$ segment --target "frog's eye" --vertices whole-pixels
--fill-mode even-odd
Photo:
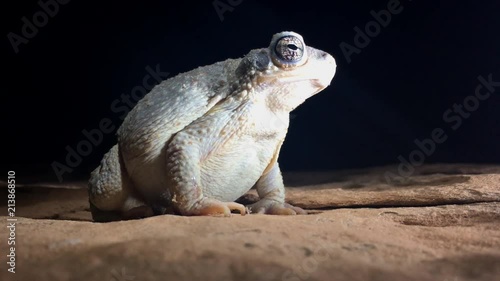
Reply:
[[[305,45],[300,37],[290,34],[281,34],[284,35],[274,39],[274,46],[272,46],[273,56],[274,62],[279,64],[279,66],[285,67],[296,66],[302,63],[305,56]]]

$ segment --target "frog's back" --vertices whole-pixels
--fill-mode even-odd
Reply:
[[[158,156],[168,140],[176,133],[203,115],[218,102],[226,97],[230,92],[231,85],[233,84],[235,70],[241,59],[230,59],[207,66],[201,67],[166,80],[153,88],[133,109],[127,116],[118,131],[118,141],[122,156],[127,160],[135,159],[144,162],[151,161]]]

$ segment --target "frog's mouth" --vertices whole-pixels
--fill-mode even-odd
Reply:
[[[317,61],[313,60],[302,66],[297,67],[293,69],[282,70],[282,69],[270,74],[258,76],[257,83],[261,85],[274,85],[279,87],[281,85],[285,86],[286,85],[301,84],[305,85],[309,84],[311,90],[315,89],[314,94],[329,86],[336,72],[336,64],[333,58],[329,54],[326,60]]]
[[[287,84],[302,83],[308,81],[313,87],[319,89],[314,94],[320,91],[329,86],[333,77],[320,78],[314,77],[303,77],[293,75],[295,76],[272,76],[264,77],[262,76],[258,78],[258,84],[271,84],[269,85],[277,84],[281,84],[285,85]]]
[[[315,80],[311,80],[311,82],[318,90],[312,93],[311,95],[314,95],[321,91],[330,85],[330,83],[331,79],[325,86],[324,82],[319,79],[313,79]]]

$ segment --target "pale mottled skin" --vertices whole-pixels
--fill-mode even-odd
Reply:
[[[308,98],[322,90],[329,85],[335,73],[336,66],[334,58],[325,52],[306,46],[301,36],[292,32],[283,32],[274,35],[268,48],[252,50],[242,59],[230,59],[180,74],[161,83],[143,98],[127,116],[118,132],[118,143],[104,157],[100,166],[93,171],[89,183],[89,197],[93,216],[95,221],[106,221],[149,216],[154,214],[173,213],[185,215],[229,215],[233,209],[243,214],[247,212],[273,214],[302,214],[306,211],[285,203],[285,190],[277,159],[289,125],[289,113]],[[256,188],[261,200],[247,207],[233,202],[252,188]]]

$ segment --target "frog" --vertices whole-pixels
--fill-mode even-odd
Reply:
[[[103,157],[98,167],[90,173],[88,184],[89,202],[93,220],[99,222],[145,218],[156,215],[171,214],[185,216],[231,216],[238,213],[242,215],[250,213],[276,215],[287,215],[308,214],[304,209],[285,202],[285,186],[278,161],[278,157],[289,127],[291,112],[298,106],[330,85],[336,71],[336,61],[329,53],[306,45],[302,36],[294,31],[283,31],[273,35],[269,46],[251,50],[241,58],[229,59],[193,69],[162,81],[143,97],[126,116],[116,133],[117,142]],[[235,201],[255,188],[259,200],[246,206]]]

